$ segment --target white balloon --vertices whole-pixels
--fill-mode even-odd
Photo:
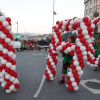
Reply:
[[[12,76],[10,79],[11,82],[14,82],[15,81],[15,77]]]
[[[9,87],[10,90],[14,90],[15,88],[13,84]]]
[[[74,61],[73,63],[76,67],[77,65],[78,67],[79,63],[78,61]]]
[[[77,42],[76,44],[79,48],[80,46],[81,48],[82,44],[81,42]]]
[[[87,60],[87,56],[83,56],[83,59],[86,60]]]
[[[5,18],[5,16],[0,16],[0,20],[1,22],[5,21],[6,16]]]
[[[13,65],[9,62],[7,62],[6,66],[9,68]]]
[[[75,80],[74,77],[71,77],[70,80],[72,82],[76,81]]]
[[[7,82],[3,82],[2,84],[1,82],[1,87],[5,87],[6,83]]]
[[[75,91],[79,90],[79,87],[77,86],[75,87],[74,88]]]
[[[68,47],[67,50],[69,53],[71,51],[71,47]]]
[[[10,57],[13,56],[13,52],[11,51],[9,52],[8,53],[9,58]]]
[[[1,44],[0,46],[0,51],[4,50],[3,49],[3,46]]]
[[[14,41],[11,41],[9,45],[13,46],[14,45]]]
[[[95,61],[96,66],[98,63],[98,61]]]
[[[75,50],[75,45],[72,45],[71,48],[73,50]]]
[[[47,71],[49,75],[50,73],[51,75],[51,71],[50,70]]]
[[[7,74],[5,76],[6,79],[10,79],[11,77],[11,75]]]
[[[56,64],[53,62],[51,62],[52,67],[54,65]]]
[[[7,49],[3,49],[3,53],[6,54],[8,53],[8,50]]]
[[[5,70],[2,70],[2,74],[5,75],[6,74]]]
[[[77,86],[77,83],[76,82],[72,82],[72,86],[75,87]]]
[[[82,70],[78,72],[79,75],[83,75],[83,71]]]
[[[73,56],[73,60],[78,60],[77,56]]]
[[[10,43],[11,41],[11,39],[10,38],[6,38],[5,41],[6,43]]]
[[[81,71],[81,67],[79,66],[77,66],[76,69],[77,71]]]
[[[12,90],[8,89],[7,88],[6,93],[11,93],[11,91]]]
[[[6,64],[8,62],[6,60],[2,59],[1,62],[1,64]]]
[[[62,42],[61,45],[63,46],[67,43],[64,42]]]
[[[68,54],[67,48],[64,52],[66,54]]]
[[[16,67],[17,66],[13,65],[12,64],[11,69],[16,71]],[[48,68],[48,67],[47,66],[47,68]]]
[[[51,77],[49,78],[53,78],[53,74],[48,75]]]
[[[80,49],[81,51],[85,51],[86,49],[86,47],[85,46],[81,46]]]
[[[91,37],[89,35],[85,35],[84,37],[85,39],[89,39]]]
[[[0,82],[3,83],[4,82],[4,78],[0,78]]]
[[[83,30],[82,33],[83,35],[87,35],[88,33],[88,31],[87,30]]]
[[[3,76],[3,75],[0,71],[0,78],[4,77]]]
[[[6,35],[5,34],[1,34],[1,38],[4,39],[6,38]]]
[[[10,31],[12,30],[12,27],[10,26],[5,27]]]
[[[3,23],[3,26],[7,27],[9,24],[7,21],[3,21],[2,25]]]
[[[18,79],[14,79],[16,80],[12,83],[14,84],[19,83]]]
[[[73,25],[74,23],[73,19],[72,21],[71,19],[70,24]]]
[[[68,76],[71,77],[73,76],[72,72],[68,72]]]
[[[88,54],[86,53],[88,52],[84,51],[82,52],[83,56],[86,56]]]

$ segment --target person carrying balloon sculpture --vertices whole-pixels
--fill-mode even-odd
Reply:
[[[72,59],[73,59],[73,56],[72,56],[68,54],[63,53],[62,56],[64,57],[63,60],[62,73],[62,79],[57,82],[60,84],[61,84],[65,82],[65,75],[66,77],[68,67],[70,67]],[[69,36],[67,40],[67,42],[71,43],[75,43],[76,37],[74,36]]]
[[[100,54],[100,37],[98,37],[95,42],[94,44],[95,52],[95,57],[97,58]],[[99,70],[100,72],[100,63],[98,68],[97,66],[94,70],[94,71],[98,71]]]

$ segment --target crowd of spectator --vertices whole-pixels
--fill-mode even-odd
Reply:
[[[37,40],[31,40],[25,41],[27,40],[21,41],[21,49],[24,50],[35,50],[33,49],[38,50],[42,49],[39,47],[45,46],[49,46],[50,42],[51,41],[44,40],[43,38],[40,40],[35,41]]]

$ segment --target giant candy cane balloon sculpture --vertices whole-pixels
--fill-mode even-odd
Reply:
[[[70,91],[74,90],[78,90],[79,88],[78,86],[80,82],[81,75],[83,75],[83,70],[82,70],[85,66],[84,61],[87,60],[87,64],[93,66],[91,67],[95,67],[100,66],[100,56],[97,58],[95,58],[94,53],[94,45],[93,47],[94,40],[93,33],[94,35],[93,29],[94,31],[95,25],[99,23],[100,19],[98,16],[98,18],[94,18],[90,19],[89,17],[79,18],[74,17],[73,19],[69,19],[62,21],[57,21],[55,26],[53,28],[53,34],[51,40],[50,49],[49,47],[49,52],[47,60],[47,65],[45,73],[46,80],[53,80],[55,76],[56,72],[55,70],[56,68],[57,61],[57,57],[59,53],[63,53],[68,54],[73,56],[72,64],[70,66],[70,70],[67,75],[67,78],[66,85]],[[62,32],[67,31],[74,31],[72,30],[77,30],[78,32],[78,34],[75,45],[74,43],[70,43],[62,41]]]
[[[5,17],[5,15],[1,15],[3,16],[0,16],[0,80],[1,86],[5,88],[6,89],[6,93],[11,93],[9,92],[16,91],[19,87],[19,82],[17,78],[16,68],[15,63],[16,65],[15,57],[16,59],[15,51],[13,47],[14,44],[13,39],[12,33],[11,30],[12,29],[11,26],[11,19],[9,17]]]

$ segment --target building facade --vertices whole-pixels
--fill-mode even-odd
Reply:
[[[96,17],[100,16],[100,0],[84,0],[84,3],[85,7],[83,8],[85,8],[84,12],[84,16],[90,16],[90,18],[95,17]],[[95,37],[100,36],[100,25],[96,26],[96,28],[94,30]]]

